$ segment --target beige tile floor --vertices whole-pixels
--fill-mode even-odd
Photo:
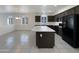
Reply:
[[[7,34],[0,36],[0,53],[78,53],[79,51],[79,49],[72,48],[72,47],[62,40],[62,39],[59,35],[55,34],[55,44],[54,48],[46,49],[48,48],[42,49],[40,49],[36,47],[36,41],[35,37],[36,39],[35,32],[29,31],[14,31],[12,32],[11,32]]]

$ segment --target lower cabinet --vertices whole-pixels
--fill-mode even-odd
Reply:
[[[55,42],[54,37],[55,37],[55,33],[53,32],[36,32],[36,44],[38,48],[53,48]]]
[[[47,26],[56,31],[57,34],[59,32],[59,30],[58,26],[49,25]]]
[[[59,34],[62,38],[62,28],[59,28],[58,31],[58,36]]]
[[[51,25],[47,25],[49,28],[50,26],[50,28],[55,30],[55,26]]]
[[[47,26],[56,31],[56,34],[60,35],[62,38],[62,28],[58,28],[60,27],[58,26],[49,25]]]

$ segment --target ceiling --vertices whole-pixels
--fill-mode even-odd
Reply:
[[[75,6],[76,5],[0,5],[0,13],[49,13],[56,14],[60,12],[58,11],[62,11],[63,9],[63,11],[69,8],[71,8]]]

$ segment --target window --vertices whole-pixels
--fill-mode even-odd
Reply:
[[[14,20],[12,16],[9,16],[7,20],[7,24],[13,24],[13,22]]]
[[[48,22],[48,18],[47,15],[42,15],[41,18],[41,23],[47,23]]]
[[[21,22],[21,24],[28,24],[28,18],[26,17],[22,17]]]

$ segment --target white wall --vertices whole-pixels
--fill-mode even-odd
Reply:
[[[8,25],[7,22],[7,15],[0,15],[0,35],[6,34],[6,33],[14,31],[14,25]]]
[[[29,14],[17,13],[1,13],[0,16],[0,35],[7,34],[5,33],[11,32],[17,30],[31,30],[33,27],[35,23],[35,15],[33,14]],[[28,18],[28,24],[23,25],[21,24],[21,20],[20,19],[16,20],[15,21],[13,25],[9,25],[7,24],[7,20],[8,16],[15,16],[13,17],[20,16],[27,16]]]
[[[35,15],[33,14],[20,14],[22,13],[15,15],[17,16],[24,16],[28,17],[28,24],[21,24],[21,19],[15,20],[15,24],[16,22],[15,26],[16,30],[30,30],[34,27],[35,21]]]

